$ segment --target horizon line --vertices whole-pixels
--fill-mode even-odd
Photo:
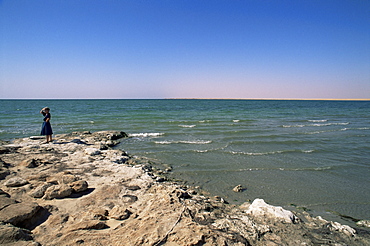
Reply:
[[[286,101],[291,100],[314,101],[370,101],[370,98],[198,98],[194,97],[193,99],[192,97],[186,98],[188,97],[180,98],[175,98],[168,97],[170,98],[0,98],[0,100],[288,100]]]

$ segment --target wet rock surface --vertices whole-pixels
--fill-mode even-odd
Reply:
[[[252,203],[246,203],[240,206],[227,204],[221,197],[208,197],[199,193],[193,188],[169,181],[161,175],[169,170],[155,172],[149,163],[127,155],[124,151],[112,149],[120,141],[124,144],[127,133],[117,131],[77,132],[67,134],[57,135],[53,144],[41,144],[45,140],[38,138],[17,139],[10,144],[5,142],[0,148],[0,245],[193,245],[370,245],[370,237],[367,231],[312,216],[305,212],[299,213],[286,210],[280,207],[272,206],[261,199],[257,199]],[[368,226],[368,221],[360,221],[359,225]],[[238,187],[235,192],[240,192],[243,187]]]

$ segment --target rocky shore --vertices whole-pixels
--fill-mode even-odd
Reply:
[[[0,245],[129,245],[167,245],[171,246],[182,245],[333,245],[370,245],[370,236],[368,231],[314,217],[305,212],[293,212],[267,204],[261,199],[238,206],[228,204],[220,197],[207,197],[195,189],[166,179],[162,174],[171,170],[157,170],[144,160],[127,155],[124,151],[111,148],[128,137],[124,132],[104,131],[95,133],[85,132],[76,132],[69,134],[56,135],[54,143],[43,144],[44,140],[37,137],[18,139],[10,143],[2,142],[0,148]],[[369,226],[369,221],[361,221],[358,225]]]

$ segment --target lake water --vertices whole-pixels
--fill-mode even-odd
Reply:
[[[200,186],[211,194],[221,196],[231,203],[239,203],[261,197],[270,204],[288,207],[292,204],[309,209],[313,213],[320,214],[327,218],[336,213],[359,219],[370,219],[370,101],[320,101],[266,100],[0,100],[0,139],[7,140],[39,134],[43,117],[39,112],[41,108],[47,106],[51,108],[52,119],[51,123],[55,134],[76,131],[120,130],[129,134],[131,138],[125,140],[118,146],[130,154],[147,158],[159,165],[165,164],[173,167],[172,176],[186,181],[192,185]],[[245,192],[235,193],[231,189],[239,184],[246,188]]]

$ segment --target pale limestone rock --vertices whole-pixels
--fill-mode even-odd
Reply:
[[[5,186],[10,187],[18,187],[28,184],[28,181],[22,178],[18,177],[15,177],[10,179],[5,182]]]
[[[262,199],[255,199],[249,207],[246,213],[255,216],[265,216],[273,218],[281,219],[285,222],[290,223],[294,223],[298,222],[299,219],[290,211],[286,210],[281,207],[277,206],[273,206],[268,204]]]
[[[355,236],[356,232],[356,230],[347,225],[343,225],[337,222],[330,222],[330,229],[332,230],[341,232],[347,235],[348,236]]]
[[[47,183],[57,184],[61,185],[62,184],[68,184],[73,182],[77,180],[77,177],[69,173],[66,173],[62,172],[50,177],[47,177],[46,180]]]
[[[244,190],[242,186],[241,185],[238,185],[232,189],[234,190],[232,191],[237,192],[242,192]]]
[[[10,198],[6,196],[0,196],[0,210],[1,210],[8,206],[12,204],[15,204],[16,203],[15,199]]]
[[[33,202],[23,202],[21,203],[17,203],[11,204],[7,206],[0,211],[0,221],[7,223],[10,223],[16,226],[18,224],[26,220],[31,218],[40,208],[40,207],[37,203]]]
[[[14,245],[21,245],[20,243],[23,241],[28,241],[32,240],[31,232],[27,230],[16,227],[10,224],[0,224],[0,245],[10,245],[8,244],[14,243]]]
[[[39,186],[35,189],[30,192],[29,194],[30,196],[35,198],[39,198],[43,197],[47,189],[53,185],[54,184],[49,183],[45,183]]]
[[[71,227],[70,228],[71,231],[82,230],[88,230],[93,229],[98,230],[108,228],[107,224],[105,222],[98,220],[92,220],[88,221],[82,221],[75,224]]]
[[[109,217],[118,220],[124,220],[129,218],[132,213],[128,210],[123,207],[119,206],[116,206],[112,208],[113,209],[109,211]]]
[[[54,185],[46,189],[43,199],[47,200],[51,200],[55,198],[57,198],[58,199],[67,197],[71,195],[73,190],[71,187],[65,184],[61,184],[63,185]]]
[[[358,226],[366,227],[369,227],[370,229],[370,220],[361,220],[356,223]]]
[[[100,155],[101,153],[101,151],[99,149],[95,148],[86,148],[85,150],[85,154],[92,156],[96,155]]]
[[[84,220],[107,220],[108,218],[107,219],[108,214],[108,210],[98,207],[100,208],[95,208],[88,211],[84,214],[83,219]]]
[[[19,165],[20,166],[28,168],[34,168],[38,166],[39,166],[39,162],[36,160],[32,158],[33,159],[27,159],[20,162]]]
[[[77,192],[82,192],[88,189],[88,183],[85,181],[83,180],[79,180],[69,184],[71,188],[72,188],[74,192],[79,193]]]

